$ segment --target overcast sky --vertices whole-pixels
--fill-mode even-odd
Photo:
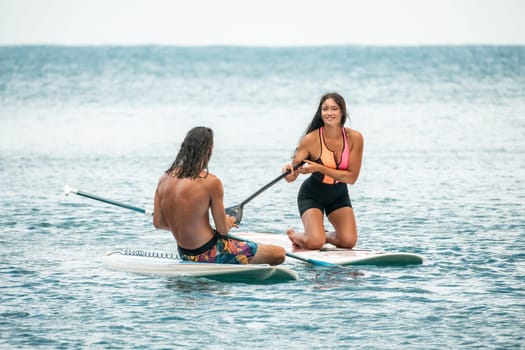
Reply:
[[[243,45],[283,46],[287,45],[360,44],[383,45],[458,44],[525,44],[525,0],[243,0],[40,0],[0,0],[0,45],[27,44],[93,45],[104,44]]]

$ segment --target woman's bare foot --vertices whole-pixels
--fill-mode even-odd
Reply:
[[[296,236],[296,232],[292,229],[288,229],[287,232],[288,237],[292,243],[292,244],[295,248],[299,248],[301,247],[297,240]]]

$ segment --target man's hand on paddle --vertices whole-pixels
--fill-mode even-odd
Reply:
[[[233,227],[237,228],[239,227],[237,223],[236,225],[236,219],[232,216],[226,214],[226,221],[230,228]]]

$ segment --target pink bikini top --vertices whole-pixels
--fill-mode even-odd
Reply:
[[[349,155],[350,151],[349,149],[347,137],[344,127],[342,128],[343,144],[343,148],[341,154],[339,164],[337,161],[334,152],[327,147],[324,140],[323,131],[323,127],[319,127],[319,132],[321,147],[321,153],[319,157],[315,162],[316,162],[330,168],[335,169],[347,169],[349,164]],[[328,176],[324,175],[320,173],[314,173],[315,177],[321,179],[323,183],[330,184],[334,184],[338,183],[338,181]]]

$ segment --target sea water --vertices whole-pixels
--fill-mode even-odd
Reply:
[[[524,348],[525,310],[525,47],[477,46],[403,47],[344,46],[297,48],[219,47],[82,47],[14,46],[0,49],[0,348],[101,349],[251,348],[268,349],[351,349]],[[237,204],[280,174],[317,107],[321,94],[336,90],[346,98],[351,126],[364,134],[365,145],[362,169],[358,182],[349,187],[359,229],[358,247],[420,254],[425,257],[424,265],[404,267],[315,267],[288,258],[285,265],[300,273],[298,282],[270,285],[216,282],[202,279],[144,276],[106,269],[99,260],[107,252],[123,248],[175,252],[175,243],[170,233],[153,229],[151,219],[130,211],[62,192],[65,185],[149,209],[159,175],[170,165],[187,130],[201,124],[215,129],[215,147],[209,169],[223,180],[226,206]],[[302,229],[295,199],[302,177],[292,184],[280,181],[246,205],[240,230],[282,234],[289,228]]]

